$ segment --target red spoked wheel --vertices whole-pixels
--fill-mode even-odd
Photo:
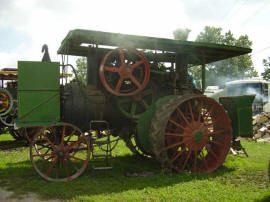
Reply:
[[[137,94],[144,89],[148,82],[150,76],[150,72],[149,65],[145,57],[140,52],[135,49],[129,48],[117,48],[107,53],[103,59],[101,63],[100,70],[99,75],[100,73],[100,78],[103,85],[109,92],[117,96],[131,96]]]
[[[30,157],[34,168],[39,175],[43,178],[49,181],[69,181],[74,179],[81,175],[87,167],[90,156],[90,152],[89,141],[79,129],[71,124],[65,123],[59,123],[54,125],[43,127],[35,136],[30,146]]]
[[[5,89],[1,89],[0,87],[0,116],[3,116],[9,113],[9,112],[12,108],[13,104],[13,99],[10,93]]]
[[[232,137],[232,132],[229,118],[223,108],[213,99],[202,96],[196,96],[186,97],[182,96],[171,100],[161,108],[161,112],[155,114],[158,116],[166,110],[167,112],[162,119],[165,121],[161,129],[156,129],[155,135],[159,136],[160,141],[163,141],[163,147],[161,151],[154,145],[154,151],[161,163],[174,169],[179,172],[183,172],[187,170],[195,172],[211,172],[218,168],[224,161],[229,151]],[[154,124],[153,121],[157,121],[157,117],[152,120],[152,125]],[[157,128],[157,126],[153,126],[152,129]],[[151,140],[154,134],[150,135]]]

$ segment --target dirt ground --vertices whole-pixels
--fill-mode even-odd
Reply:
[[[35,194],[34,193],[28,194],[24,196],[19,198],[15,198],[12,196],[13,192],[7,191],[1,188],[0,189],[0,202],[31,202],[61,202],[58,200],[43,200],[39,199],[39,197]]]

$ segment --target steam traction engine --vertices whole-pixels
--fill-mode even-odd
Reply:
[[[93,148],[89,144],[89,139],[95,130],[97,136],[108,132],[123,139],[128,147],[135,153],[156,158],[162,166],[181,172],[187,170],[195,172],[212,172],[222,164],[229,150],[232,136],[230,121],[222,106],[215,101],[202,95],[205,85],[205,64],[251,52],[250,49],[213,44],[199,43],[150,37],[118,34],[86,30],[74,30],[69,32],[63,41],[58,51],[65,59],[67,55],[83,56],[87,58],[87,85],[77,82],[59,83],[60,67],[65,68],[69,65],[55,62],[41,62],[19,61],[18,66],[18,117],[16,121],[16,127],[23,128],[27,137],[31,142],[30,151],[31,161],[37,173],[45,179],[62,181],[71,180],[79,176],[86,168]],[[202,65],[202,91],[195,88],[187,72],[189,67],[195,65]]]

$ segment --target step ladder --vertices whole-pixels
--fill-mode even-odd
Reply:
[[[112,154],[111,139],[111,135],[108,122],[103,120],[94,120],[90,122],[90,145],[92,149],[92,159],[91,157],[92,166],[93,170],[112,170]]]

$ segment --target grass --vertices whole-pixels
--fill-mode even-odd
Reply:
[[[268,161],[270,157],[270,145],[255,142],[247,140],[241,140],[242,145],[245,147],[249,157],[240,155],[236,156],[229,154],[221,167],[214,172],[209,174],[196,174],[188,173],[180,174],[167,172],[161,169],[156,161],[151,159],[142,159],[135,156],[126,148],[123,142],[119,142],[119,144],[113,152],[114,157],[113,162],[114,167],[113,171],[97,171],[93,172],[90,165],[83,175],[71,182],[49,182],[45,181],[35,173],[29,159],[29,149],[25,144],[17,143],[8,135],[0,135],[0,176],[1,188],[14,192],[12,197],[19,198],[28,193],[36,193],[42,200],[55,199],[66,201],[270,201],[270,187],[267,172]],[[143,173],[148,172],[154,173],[154,176],[144,177],[132,177],[134,173]]]

